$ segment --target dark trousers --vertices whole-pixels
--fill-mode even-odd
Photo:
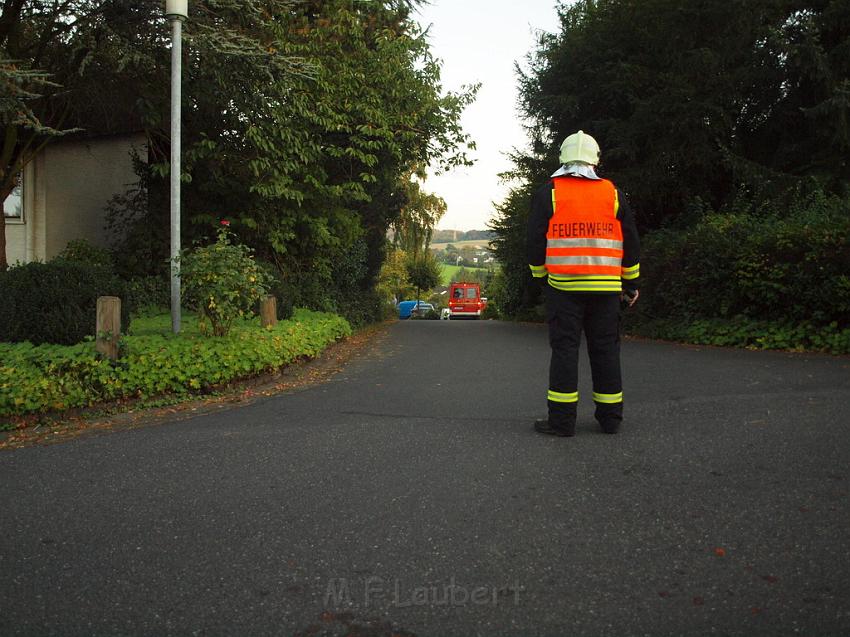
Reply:
[[[548,404],[549,423],[554,427],[570,430],[575,428],[578,393],[578,356],[582,330],[585,333],[592,374],[595,417],[603,427],[617,427],[623,415],[619,325],[620,300],[618,294],[600,294],[563,292],[545,285],[547,317],[552,354],[550,368]]]

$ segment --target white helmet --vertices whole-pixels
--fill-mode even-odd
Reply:
[[[564,164],[577,161],[592,165],[597,165],[599,160],[600,150],[597,142],[593,137],[580,130],[578,132],[570,135],[563,142],[560,149],[560,162]]]

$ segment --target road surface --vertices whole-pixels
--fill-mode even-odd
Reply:
[[[545,415],[548,346],[543,326],[487,322],[406,321],[398,323],[329,382],[248,405],[183,421],[0,453],[0,634],[5,635],[732,635],[850,634],[850,427],[850,358],[712,349],[639,341],[623,343],[626,418],[621,435],[603,436],[593,422],[586,356],[582,360],[578,433],[575,438],[550,438],[533,433],[532,420]]]

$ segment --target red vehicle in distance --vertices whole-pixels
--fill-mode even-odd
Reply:
[[[487,299],[480,296],[480,285],[477,283],[455,282],[450,284],[448,305],[449,309],[449,319],[458,318],[466,318],[479,319],[487,305]]]

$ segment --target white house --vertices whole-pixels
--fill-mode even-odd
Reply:
[[[124,193],[138,179],[133,170],[131,152],[135,149],[141,157],[146,157],[146,137],[141,133],[95,137],[62,139],[51,143],[26,167],[19,188],[4,201],[7,262],[11,264],[36,260],[46,261],[60,253],[70,240],[84,239],[95,245],[107,247],[109,238],[105,230],[105,206],[114,195]]]

